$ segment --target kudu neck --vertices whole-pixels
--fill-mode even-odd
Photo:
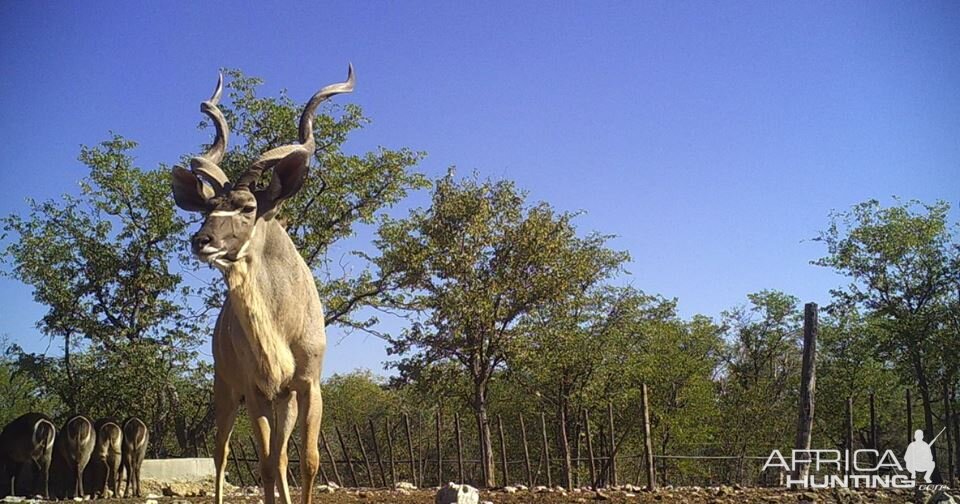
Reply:
[[[233,289],[238,285],[251,280],[253,276],[273,271],[282,272],[286,268],[291,268],[302,259],[286,230],[276,219],[258,220],[252,236],[245,246],[245,252],[242,258],[238,259],[230,268],[224,271],[225,279],[229,288]]]

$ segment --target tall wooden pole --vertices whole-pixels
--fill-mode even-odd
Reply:
[[[394,442],[391,428],[388,417],[384,419],[384,420],[388,443],[388,450],[391,478],[391,484],[394,485],[398,482],[396,468],[396,462],[394,454]]]
[[[873,458],[874,465],[879,464],[879,443],[876,419],[875,397],[875,393],[871,392],[869,396],[870,424],[870,443],[871,449],[876,450],[878,454]]]
[[[501,414],[497,414],[497,418],[501,455],[501,461],[503,476],[503,486],[509,486],[509,474],[506,448],[504,431]]]
[[[355,434],[361,453],[370,486],[373,487],[375,486],[374,477],[369,460],[362,439],[361,433],[358,424],[354,423],[354,428]]]
[[[462,436],[461,425],[459,413],[455,413],[455,430],[457,445],[458,475],[459,483],[463,484],[465,481],[464,466]]]
[[[949,486],[952,486],[955,471],[954,450],[953,428],[952,423],[951,399],[947,380],[943,380],[943,389],[944,413],[947,445],[948,465],[948,470],[945,483]]]
[[[597,484],[597,476],[595,456],[593,448],[591,428],[590,427],[588,410],[584,409],[583,418],[585,429],[586,441],[589,460],[590,476],[590,487],[596,490]]]
[[[485,442],[483,421],[479,415],[475,415],[476,419],[478,440],[478,444],[480,451],[480,460],[481,478],[482,484],[477,486],[486,487],[491,486],[487,483],[493,479],[487,473],[488,469],[487,460],[488,460],[487,447]],[[490,467],[491,471],[494,468]]]
[[[914,433],[912,415],[912,407],[911,392],[909,388],[906,391],[906,403],[907,425],[907,442],[908,444],[914,441]]]
[[[615,434],[614,415],[612,402],[608,401],[608,414],[609,436],[609,446],[610,460],[609,459],[610,474],[609,483],[614,486],[618,485],[617,478],[616,451],[616,443]]]
[[[341,487],[343,487],[343,482],[341,476],[337,467],[336,460],[333,455],[328,441],[327,440],[322,429],[320,433],[322,443],[325,451],[330,461],[334,474],[337,484]]]
[[[358,480],[352,461],[351,455],[349,453],[345,442],[341,432],[337,426],[335,426],[335,432],[339,441],[342,451],[345,460],[346,460],[351,478],[355,487],[360,487]]]
[[[846,418],[845,441],[845,449],[848,455],[844,458],[848,461],[848,467],[846,467],[845,474],[849,475],[853,474],[853,468],[849,461],[853,455],[853,401],[852,397],[848,397],[846,403]]]
[[[522,442],[524,450],[524,458],[527,477],[528,482],[528,486],[533,487],[533,478],[527,436],[524,419],[522,413],[519,416],[521,431]]]
[[[818,335],[818,308],[816,303],[806,303],[804,311],[803,342],[803,351],[799,407],[795,450],[807,450],[811,449],[812,430],[814,419],[816,378],[816,346]],[[809,464],[803,463],[797,465],[792,478],[799,480],[805,480],[809,471]]]
[[[381,483],[383,487],[387,486],[384,467],[374,424],[372,418],[369,418],[368,421],[375,454],[379,470]]]
[[[436,437],[437,459],[437,486],[443,486],[443,473],[442,442],[442,415],[439,406],[436,413]]]
[[[644,460],[646,465],[647,489],[651,491],[656,488],[656,481],[654,469],[654,465],[652,441],[650,426],[649,409],[647,385],[644,382],[641,386],[641,410],[644,438]]]
[[[547,487],[552,489],[552,477],[550,465],[550,458],[549,447],[545,417],[545,413],[541,412],[540,416],[542,432],[542,448],[545,464],[545,469],[547,480]]]
[[[409,465],[411,470],[411,482],[416,486],[421,486],[418,479],[416,466],[415,455],[411,433],[410,423],[408,414],[404,413],[403,417],[405,432],[408,448]]]
[[[560,437],[561,447],[564,458],[564,481],[565,487],[568,491],[573,489],[572,466],[571,455],[567,432],[567,418],[564,410],[565,406],[561,405],[559,409],[560,417]]]

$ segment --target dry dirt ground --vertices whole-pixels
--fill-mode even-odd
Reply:
[[[540,489],[540,491],[520,490],[511,493],[501,489],[480,491],[480,502],[501,504],[614,503],[618,504],[665,503],[715,504],[806,503],[917,503],[922,504],[960,502],[960,493],[955,490],[921,493],[906,490],[856,491],[824,490],[813,492],[791,491],[769,488],[737,488],[724,486],[719,488],[703,488],[691,487],[662,489],[652,492],[631,488],[603,491],[599,494],[588,490],[565,491]],[[409,490],[379,489],[333,489],[322,485],[314,494],[316,504],[433,504],[436,489]],[[211,502],[208,485],[186,484],[161,485],[145,484],[145,498],[110,499],[98,500],[102,504],[206,504]],[[230,504],[262,504],[258,487],[242,488],[231,488],[226,502]],[[1,501],[29,504],[44,502],[21,498]],[[299,502],[299,492],[294,490],[294,503]]]

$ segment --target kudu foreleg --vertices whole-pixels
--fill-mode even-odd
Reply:
[[[271,422],[273,414],[270,402],[258,392],[246,396],[246,404],[258,452],[260,476],[264,495],[264,504],[275,504],[276,468],[271,465]]]
[[[215,485],[215,504],[223,504],[224,496],[223,491],[227,461],[230,452],[229,443],[234,426],[239,405],[239,401],[219,380],[215,378],[214,395],[214,406],[215,412],[216,434],[214,453],[214,458],[216,474]],[[136,479],[139,480],[139,473]]]
[[[276,422],[273,429],[271,443],[271,465],[276,474],[277,486],[281,504],[291,504],[291,500],[287,478],[288,458],[287,446],[289,438],[296,424],[298,410],[297,393],[292,391],[284,395],[276,398],[274,402],[274,410],[276,414]]]
[[[301,453],[301,504],[311,504],[313,485],[319,466],[320,459],[318,441],[321,426],[322,408],[323,408],[321,390],[319,384],[313,384],[310,389],[301,395],[299,399],[300,403],[299,420],[302,426]]]

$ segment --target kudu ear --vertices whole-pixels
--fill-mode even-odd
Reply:
[[[271,218],[275,215],[274,211],[282,201],[293,196],[302,188],[308,173],[308,162],[311,154],[303,149],[296,149],[273,165],[271,181],[267,187],[258,190],[254,193],[257,200],[258,214],[267,218]]]
[[[176,165],[172,171],[172,186],[174,198],[177,205],[184,210],[194,212],[199,212],[207,209],[208,201],[213,195],[213,190],[202,183],[198,177],[192,172]]]

